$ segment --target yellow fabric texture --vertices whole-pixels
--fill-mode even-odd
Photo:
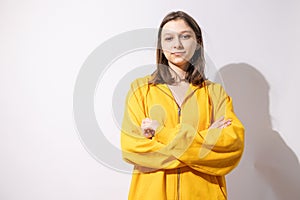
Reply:
[[[179,115],[178,106],[166,84],[162,84],[152,85],[148,84],[150,75],[133,81],[127,96],[126,101],[121,133],[121,144],[123,159],[134,166],[128,200],[194,200],[198,199],[209,200],[220,200],[227,199],[225,177],[230,171],[236,167],[242,155],[244,144],[244,127],[234,113],[231,99],[226,93],[221,85],[209,81],[205,81],[202,86],[193,86],[191,83],[186,94],[186,99],[182,105],[181,110]],[[160,124],[154,137],[150,139],[144,137],[140,127],[142,120],[148,117],[158,121]],[[222,115],[227,119],[232,119],[232,124],[222,129],[218,128],[210,129],[210,125]]]

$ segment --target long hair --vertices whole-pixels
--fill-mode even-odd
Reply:
[[[163,26],[170,21],[174,20],[178,20],[180,19],[185,21],[191,28],[194,32],[196,36],[197,44],[198,48],[195,50],[194,54],[190,60],[187,68],[186,75],[185,79],[190,83],[196,86],[200,86],[206,79],[204,72],[205,63],[204,54],[203,42],[201,29],[195,20],[189,15],[182,11],[175,11],[177,12],[172,12],[166,15],[162,21],[159,28],[158,35],[156,54],[156,59],[157,69],[153,72],[152,77],[149,82],[151,84],[160,84],[158,83],[174,84],[176,81],[170,72],[170,68],[168,64],[168,61],[163,52],[161,42],[161,34]]]

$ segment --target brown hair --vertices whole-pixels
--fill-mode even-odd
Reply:
[[[189,15],[182,11],[175,11],[177,12],[172,12],[166,15],[160,25],[158,33],[158,37],[156,53],[156,59],[157,69],[153,72],[151,80],[148,83],[156,85],[154,84],[164,83],[171,84],[175,83],[175,79],[171,76],[170,67],[168,67],[168,61],[163,52],[161,44],[161,34],[163,26],[169,21],[183,19],[187,24],[195,32],[198,47],[195,51],[192,57],[189,62],[189,65],[187,69],[185,78],[188,82],[194,84],[192,85],[200,86],[206,79],[204,72],[205,63],[204,54],[203,42],[201,29],[195,20]]]

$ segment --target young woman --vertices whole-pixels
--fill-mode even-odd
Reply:
[[[242,155],[244,144],[244,127],[233,112],[232,101],[221,85],[208,81],[204,74],[204,53],[201,29],[193,18],[183,12],[179,11],[170,13],[163,19],[158,33],[157,56],[157,70],[151,75],[137,79],[132,82],[130,91],[128,93],[121,134],[121,144],[124,160],[134,165],[131,185],[128,199],[141,200],[194,200],[198,199],[209,200],[216,200],[227,199],[225,177],[238,163]]]

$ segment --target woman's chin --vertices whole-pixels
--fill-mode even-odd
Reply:
[[[177,60],[173,60],[171,63],[175,65],[176,65],[176,66],[181,68],[182,66],[186,66],[188,62],[184,59],[175,59]]]

